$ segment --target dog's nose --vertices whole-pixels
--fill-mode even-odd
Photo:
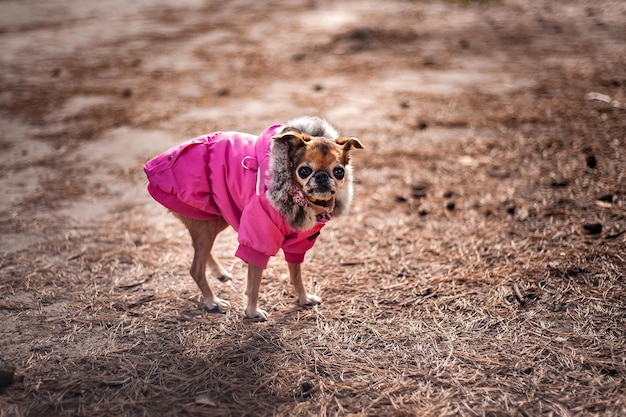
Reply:
[[[330,178],[329,174],[327,172],[323,171],[318,171],[314,176],[315,180],[319,183],[322,183],[328,181]]]

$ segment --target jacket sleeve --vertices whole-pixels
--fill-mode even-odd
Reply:
[[[265,269],[271,256],[275,256],[278,252],[283,244],[285,233],[282,226],[282,217],[270,207],[267,205],[263,204],[259,196],[255,196],[249,202],[244,209],[242,215],[238,233],[239,246],[235,255],[245,262],[254,264]]]
[[[311,230],[294,233],[286,237],[283,243],[282,247],[285,259],[288,263],[299,264],[303,262],[307,251],[312,248],[323,225],[322,223],[318,223]]]

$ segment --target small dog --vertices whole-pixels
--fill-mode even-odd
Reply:
[[[312,247],[323,226],[331,217],[344,213],[349,207],[352,197],[352,170],[349,164],[351,149],[364,147],[355,137],[341,137],[329,123],[317,117],[301,117],[282,125],[269,126],[260,136],[237,132],[217,132],[191,140],[171,149],[147,162],[144,167],[148,180],[148,190],[152,197],[176,215],[187,228],[191,236],[194,252],[190,273],[201,291],[205,308],[222,312],[229,306],[228,302],[217,297],[206,280],[206,265],[213,275],[225,283],[233,277],[214,259],[211,252],[216,236],[230,225],[238,232],[239,246],[235,255],[248,264],[246,318],[265,321],[268,313],[258,307],[258,295],[263,272],[270,258],[282,249],[300,305],[316,305],[322,302],[320,297],[307,292],[302,280],[300,265],[303,261],[306,251]]]

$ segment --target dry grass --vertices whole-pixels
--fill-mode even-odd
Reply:
[[[215,63],[215,72],[229,83],[209,87],[215,97],[171,98],[179,83],[197,76],[197,69],[158,75],[141,73],[141,61],[127,59],[127,49],[144,59],[142,38],[105,46],[110,55],[85,53],[89,60],[63,64],[63,56],[52,61],[62,74],[77,74],[67,90],[50,82],[14,85],[2,97],[12,115],[29,114],[41,137],[59,144],[58,152],[36,163],[50,169],[38,188],[1,215],[0,230],[3,234],[40,233],[44,238],[22,250],[8,251],[0,256],[0,357],[17,368],[15,382],[0,392],[0,416],[239,416],[268,415],[335,416],[617,416],[626,414],[626,217],[626,153],[624,108],[584,97],[587,92],[601,90],[624,103],[624,57],[609,53],[613,41],[623,40],[623,31],[611,23],[612,1],[585,8],[582,1],[575,31],[568,31],[569,17],[554,3],[500,2],[397,2],[389,11],[374,9],[352,30],[333,32],[317,43],[276,57],[245,36],[260,10],[247,10],[241,2],[221,14],[237,13],[247,65],[231,74],[228,65]],[[309,86],[306,69],[324,82],[308,93],[277,92],[310,110],[323,109],[351,94],[360,95],[372,72],[394,55],[396,65],[417,71],[449,68],[458,56],[499,58],[496,51],[509,54],[504,66],[514,76],[536,74],[534,87],[491,92],[471,87],[451,95],[406,91],[385,96],[371,123],[349,119],[332,122],[363,140],[368,152],[355,156],[358,183],[354,216],[329,222],[303,268],[323,304],[314,308],[299,308],[289,289],[286,268],[279,258],[272,260],[263,283],[260,304],[270,312],[270,321],[259,323],[243,320],[245,266],[230,258],[236,242],[232,232],[219,241],[218,254],[236,277],[232,287],[215,281],[215,289],[234,306],[225,315],[201,311],[197,290],[187,271],[191,255],[183,226],[164,218],[146,197],[130,198],[123,190],[144,181],[140,165],[102,173],[74,158],[73,150],[117,124],[197,133],[196,128],[167,115],[196,105],[246,103],[247,80],[257,71],[262,80],[281,77]],[[132,85],[131,109],[113,104],[66,119],[53,112],[71,95],[94,93],[119,97],[124,85]],[[109,214],[86,224],[74,224],[54,210],[86,196],[115,201]],[[484,16],[478,31],[472,33],[431,20],[445,10],[457,16]],[[166,35],[159,46],[170,53],[208,26],[200,25]],[[196,16],[183,10],[157,15],[174,26]],[[227,120],[263,126],[268,122],[263,114],[236,115]],[[95,172],[118,186],[94,188],[89,178]],[[398,21],[395,29],[364,30],[393,16]],[[17,173],[26,168],[18,161],[1,169],[2,176]],[[347,74],[346,86],[329,89],[324,83]],[[268,73],[269,62],[283,64],[281,74]],[[539,71],[529,55],[549,60]],[[308,11],[310,6],[291,4],[290,13]],[[385,36],[401,41],[397,49],[385,45]],[[193,52],[209,62],[217,51]],[[109,73],[117,68],[124,76],[122,86]],[[236,60],[236,53],[225,40],[226,56]],[[599,233],[590,233],[592,222],[603,225]],[[291,37],[298,33],[284,21]]]
[[[21,346],[20,381],[3,407],[5,415],[274,415],[558,415],[619,414],[624,410],[626,297],[623,279],[623,235],[587,236],[580,226],[585,216],[578,207],[542,207],[540,203],[555,192],[548,183],[543,192],[525,196],[522,191],[543,178],[527,176],[518,180],[521,192],[512,194],[518,212],[510,214],[495,201],[472,201],[481,189],[491,189],[495,199],[502,179],[472,175],[477,180],[467,184],[462,175],[445,177],[448,188],[457,180],[465,195],[453,194],[460,207],[448,212],[436,190],[447,189],[424,171],[423,176],[432,186],[420,205],[430,204],[432,211],[419,217],[415,201],[394,201],[399,188],[381,186],[379,198],[391,202],[382,215],[377,199],[368,199],[364,190],[376,180],[365,168],[360,176],[357,222],[339,220],[322,236],[306,268],[325,303],[313,309],[300,309],[287,291],[286,271],[278,260],[270,266],[261,301],[272,313],[268,324],[243,321],[242,279],[235,282],[237,291],[221,286],[220,291],[235,304],[226,315],[202,313],[194,302],[197,292],[186,271],[190,255],[186,236],[174,225],[157,232],[139,217],[106,224],[79,237],[48,242],[2,259],[2,307],[11,317],[4,335],[6,346]],[[620,207],[612,206],[605,217],[614,219],[610,230],[625,230]],[[438,166],[444,166],[456,155],[448,149]],[[235,265],[237,277],[245,275],[242,265]],[[570,186],[570,194],[585,191]]]
[[[145,233],[148,228],[139,222],[113,225],[89,235],[86,240],[50,242],[40,247],[42,264],[35,248],[2,261],[2,308],[11,317],[3,335],[5,346],[20,346],[24,359],[17,374],[22,377],[3,406],[4,415],[337,415],[544,415],[619,414],[624,408],[624,334],[626,293],[623,283],[624,262],[615,250],[590,240],[581,249],[548,246],[548,238],[531,233],[511,237],[510,231],[479,232],[485,228],[460,227],[453,233],[427,228],[415,239],[397,237],[414,231],[391,228],[378,218],[370,224],[356,225],[349,234],[363,236],[358,242],[347,236],[326,236],[307,268],[326,303],[313,309],[300,309],[286,292],[286,277],[279,262],[271,264],[261,302],[273,312],[267,324],[242,320],[243,302],[239,293],[223,286],[221,293],[232,300],[235,307],[225,315],[202,313],[194,302],[196,289],[186,275],[187,258],[184,235],[166,239]],[[327,252],[335,240],[342,243],[342,251]],[[123,239],[112,227],[123,227],[129,234]],[[449,230],[455,223],[440,221]],[[352,257],[342,261],[346,248]]]

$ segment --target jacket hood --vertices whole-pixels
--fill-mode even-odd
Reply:
[[[295,231],[312,229],[316,224],[325,222],[332,216],[336,216],[347,212],[351,202],[353,193],[352,170],[348,164],[345,168],[344,183],[335,197],[335,204],[331,212],[320,215],[308,202],[294,182],[293,177],[293,165],[289,158],[289,144],[283,141],[271,140],[269,151],[269,169],[271,173],[271,178],[267,183],[266,196],[271,205],[284,217],[288,225]],[[321,119],[312,117],[303,117],[291,121],[286,125],[272,129],[272,137],[281,133],[288,128],[293,128],[313,136],[322,136],[335,140],[338,136],[337,132],[328,123]]]

